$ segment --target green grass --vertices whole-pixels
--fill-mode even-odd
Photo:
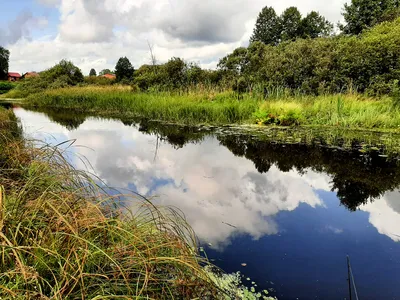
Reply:
[[[38,94],[30,96],[28,101],[32,105],[44,107],[74,108],[83,111],[89,111],[102,112],[119,115],[124,115],[141,116],[150,119],[192,124],[205,123],[218,124],[241,123],[248,122],[252,115],[258,105],[256,100],[246,101],[238,101],[231,98],[229,94],[220,94],[214,97],[210,97],[205,95],[192,94],[181,96],[168,93],[146,94],[148,93],[134,93],[124,88],[113,87],[111,88],[105,88],[81,87],[48,91]]]
[[[400,108],[394,104],[390,97],[384,97],[377,99],[357,94],[350,94],[311,96],[280,94],[265,100],[261,100],[257,97],[250,94],[245,94],[238,100],[236,94],[231,92],[219,93],[144,93],[132,92],[129,87],[94,87],[90,86],[51,90],[28,96],[27,104],[32,106],[74,109],[79,111],[92,112],[105,116],[137,116],[155,120],[187,124],[256,124],[288,126],[297,125],[307,125],[330,126],[345,128],[384,129],[400,129]]]
[[[210,271],[211,264],[199,255],[196,236],[182,214],[172,208],[156,207],[149,201],[141,197],[110,196],[95,183],[93,177],[81,171],[76,170],[66,161],[61,150],[44,144],[32,143],[21,138],[21,130],[13,114],[0,108],[0,299],[215,299],[237,299],[256,299],[252,293],[241,287],[238,278],[218,276]],[[133,209],[124,208],[123,201],[134,203]]]

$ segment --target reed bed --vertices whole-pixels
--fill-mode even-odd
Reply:
[[[271,93],[267,99],[260,99],[260,95],[247,93],[239,96],[233,92],[203,93],[198,91],[146,93],[134,92],[128,88],[114,87],[99,87],[89,86],[51,90],[29,96],[26,103],[31,106],[73,109],[78,111],[93,112],[101,115],[126,117],[137,116],[155,120],[194,125],[203,124],[258,124],[269,125],[273,124],[282,126],[305,125],[331,126],[345,128],[384,129],[400,129],[400,109],[391,98],[386,96],[378,99],[355,93],[314,96],[307,96],[299,93],[295,95],[288,93],[284,90]]]

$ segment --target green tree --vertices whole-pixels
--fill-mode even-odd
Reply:
[[[115,72],[114,72],[109,69],[104,69],[98,73],[100,74],[98,75],[102,76],[106,74],[115,74]]]
[[[301,24],[301,38],[315,38],[328,36],[332,34],[333,30],[333,24],[328,21],[325,17],[321,16],[318,12],[312,11],[306,17],[302,19]]]
[[[260,13],[257,20],[253,33],[250,39],[250,43],[257,41],[263,42],[264,44],[277,45],[280,41],[281,35],[280,24],[280,20],[275,11],[272,7],[264,7]]]
[[[166,63],[162,66],[164,75],[163,75],[167,85],[174,88],[178,88],[185,85],[187,82],[187,78],[186,73],[187,65],[184,60],[180,59],[182,58],[173,57]]]
[[[117,81],[127,80],[129,81],[133,79],[134,69],[132,65],[127,57],[121,57],[118,61],[115,68],[115,72]]]
[[[280,18],[281,30],[281,40],[283,41],[294,40],[301,36],[302,34],[301,30],[302,28],[302,18],[301,14],[297,8],[295,7],[290,7],[284,11]]]
[[[61,81],[67,85],[75,85],[84,81],[84,77],[80,69],[71,62],[72,61],[63,60],[53,67],[41,73],[41,78],[49,82]]]
[[[400,0],[352,0],[350,4],[344,4],[343,14],[346,24],[340,24],[340,29],[346,34],[356,35],[360,34],[364,30],[374,26],[384,21],[390,21],[397,17],[398,15]]]
[[[95,69],[92,68],[90,71],[89,76],[97,76],[97,74],[95,70]]]
[[[8,75],[9,63],[9,57],[10,53],[9,50],[6,49],[0,46],[0,80],[6,80]]]

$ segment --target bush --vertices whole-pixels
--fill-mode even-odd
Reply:
[[[3,94],[8,92],[16,87],[16,84],[15,83],[7,82],[0,82],[0,94]]]
[[[10,97],[18,98],[19,97],[26,97],[32,94],[38,93],[43,91],[47,89],[53,89],[64,88],[70,86],[74,86],[84,82],[84,78],[80,69],[71,62],[63,60],[60,63],[49,69],[40,73],[40,76],[28,78],[21,80],[16,89],[10,93]]]
[[[247,49],[239,48],[219,62],[219,69],[224,72],[224,76],[233,83],[240,78],[245,78],[249,87],[259,84],[266,88],[277,87],[287,88],[307,94],[341,93],[347,91],[354,91],[365,92],[371,95],[380,95],[390,93],[393,85],[393,81],[400,78],[400,18],[392,22],[386,22],[377,26],[357,37],[342,36],[313,39],[300,39],[294,42],[288,42],[282,43],[278,46],[268,46],[258,42],[251,45]]]

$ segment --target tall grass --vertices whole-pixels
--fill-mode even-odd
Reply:
[[[195,234],[181,213],[175,209],[155,207],[151,202],[139,196],[128,199],[122,196],[109,196],[93,182],[93,177],[75,169],[68,163],[59,149],[45,145],[32,144],[9,132],[9,123],[0,123],[0,146],[2,151],[0,158],[0,299],[218,299],[243,298],[244,291],[231,283],[224,286],[215,274],[211,274],[208,262],[199,255]],[[136,204],[135,209],[129,210],[120,205],[129,201]],[[11,114],[0,109],[0,120],[8,118]]]
[[[173,93],[134,93],[125,89],[110,87],[106,88],[82,87],[76,88],[64,89],[49,91],[39,94],[33,95],[28,98],[29,103],[36,106],[40,106],[70,108],[78,109],[84,111],[96,111],[107,112],[111,114],[123,115],[140,116],[151,119],[193,124],[204,123],[218,124],[241,123],[248,122],[252,115],[258,105],[257,100],[239,101],[231,97],[230,93],[222,93],[214,95],[208,94],[188,93],[184,95]]]
[[[260,100],[260,93],[247,93],[240,96],[238,101],[236,94],[231,92],[209,93],[192,92],[182,93],[144,93],[132,92],[129,88],[115,87],[76,87],[64,89],[51,90],[28,97],[27,104],[39,107],[69,108],[87,112],[91,111],[104,116],[138,116],[150,119],[189,124],[223,124],[242,123],[274,124],[283,126],[304,125],[332,126],[345,128],[388,129],[398,129],[400,125],[400,107],[395,105],[391,97],[384,97],[377,99],[354,93],[331,95],[311,96],[289,93],[284,89],[269,90],[268,98]]]

